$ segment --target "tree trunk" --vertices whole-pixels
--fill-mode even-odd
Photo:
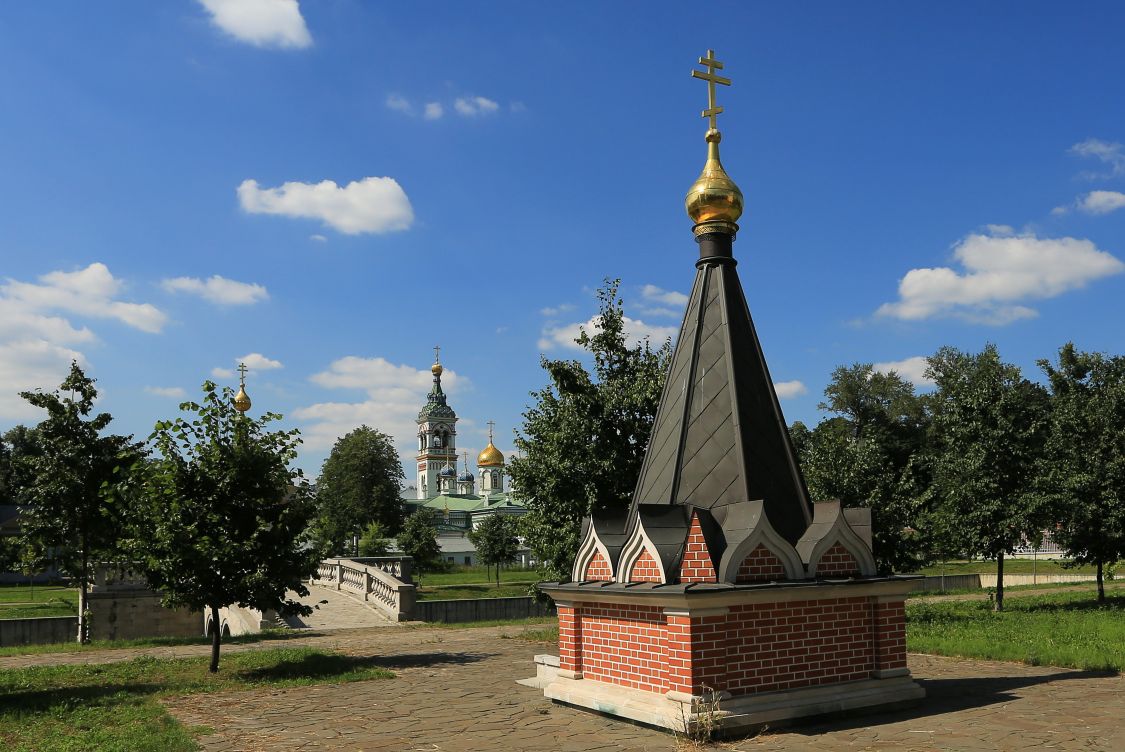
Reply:
[[[212,614],[211,618],[212,626],[211,659],[209,669],[210,673],[216,673],[218,669],[219,663],[221,636],[221,625],[219,617],[219,606],[212,606],[211,609]]]
[[[88,601],[88,561],[85,552],[85,546],[83,546],[83,552],[79,577],[78,631],[77,640],[79,644],[87,644],[89,641],[89,629],[87,621]]]
[[[994,610],[998,612],[1003,611],[1003,601],[1004,593],[1003,586],[1004,564],[1004,554],[1002,551],[997,558],[997,579],[996,596],[994,606]]]
[[[1098,596],[1097,599],[1099,603],[1105,603],[1105,594],[1103,574],[1103,562],[1099,560],[1097,563],[1097,572],[1096,576]]]

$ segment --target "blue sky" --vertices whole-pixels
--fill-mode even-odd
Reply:
[[[97,378],[116,430],[144,436],[207,378],[234,385],[233,367],[247,355],[254,409],[280,412],[307,437],[301,464],[314,475],[334,438],[365,421],[413,447],[413,419],[428,387],[433,344],[441,344],[452,404],[462,418],[459,445],[476,455],[491,419],[506,451],[530,392],[545,383],[538,356],[571,357],[567,336],[596,311],[593,292],[604,277],[619,277],[634,332],[659,336],[676,330],[697,254],[681,199],[703,165],[706,87],[688,76],[697,57],[713,47],[735,85],[720,91],[723,162],[747,197],[735,256],[787,418],[816,423],[822,390],[834,366],[854,362],[896,363],[907,375],[942,344],[978,351],[989,340],[1030,375],[1068,339],[1085,349],[1125,353],[1125,97],[1124,7],[1119,4],[967,3],[688,3],[381,3],[356,0],[190,0],[137,2],[4,3],[0,14],[0,428],[40,419],[14,395],[20,388],[56,386],[74,356]]]

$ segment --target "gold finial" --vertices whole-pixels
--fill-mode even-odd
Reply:
[[[247,412],[250,408],[252,403],[245,389],[245,376],[248,369],[245,363],[240,363],[238,369],[240,376],[240,386],[238,391],[234,398],[233,403],[235,409],[242,413]]]
[[[436,377],[440,377],[443,372],[443,368],[440,363],[440,346],[434,346],[435,357],[435,361],[431,368],[432,374]]]
[[[696,225],[696,234],[719,231],[734,235],[737,230],[737,221],[743,212],[743,196],[738,187],[724,170],[719,157],[719,143],[722,137],[717,127],[717,116],[725,110],[715,102],[715,84],[730,86],[730,79],[719,76],[714,71],[723,69],[723,63],[717,60],[713,50],[708,50],[706,57],[699,58],[699,64],[706,66],[707,71],[692,70],[692,77],[708,81],[708,108],[702,112],[701,116],[709,119],[709,129],[705,135],[708,146],[708,157],[700,177],[691,186],[685,200],[685,209]]]

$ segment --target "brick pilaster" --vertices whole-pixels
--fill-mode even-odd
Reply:
[[[668,672],[668,682],[669,692],[674,694],[700,696],[709,691],[722,691],[726,689],[725,675],[728,649],[727,609],[721,608],[693,612],[665,609],[665,618],[669,667]]]
[[[582,654],[581,617],[579,608],[573,605],[564,605],[560,602],[557,606],[557,612],[559,623],[559,632],[560,674],[568,678],[578,679],[582,677]]]
[[[903,598],[899,597],[874,597],[872,604],[872,609],[874,648],[874,677],[881,678],[900,675],[907,673],[906,650],[905,605]]]

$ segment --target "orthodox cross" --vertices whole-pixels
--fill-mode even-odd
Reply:
[[[493,429],[495,425],[494,421],[491,420],[486,423],[489,427],[489,440],[491,444],[493,441]]]
[[[465,451],[461,454],[463,454],[463,459],[466,472],[467,471],[468,471],[469,466],[468,465],[468,453],[469,452]]]
[[[435,363],[439,363],[440,361],[440,346],[434,346],[435,358]]]
[[[240,377],[240,385],[244,387],[245,383],[245,375],[248,369],[245,363],[240,363],[237,370],[239,371]]]
[[[724,111],[722,107],[715,104],[715,84],[730,86],[732,80],[716,75],[715,71],[724,69],[723,63],[715,59],[715,54],[713,50],[708,50],[707,56],[699,59],[699,64],[706,66],[708,70],[704,72],[696,70],[692,70],[692,77],[708,81],[708,108],[702,112],[701,116],[710,119],[710,129],[717,131],[716,116]]]

